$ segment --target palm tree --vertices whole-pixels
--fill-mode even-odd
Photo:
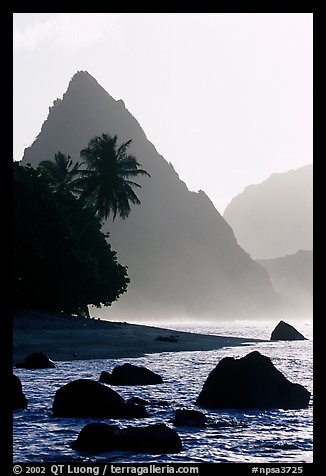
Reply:
[[[41,161],[38,166],[42,173],[46,175],[50,183],[56,191],[80,192],[78,185],[78,178],[80,174],[80,168],[83,163],[76,162],[75,165],[70,157],[71,156],[67,156],[60,152],[57,152],[54,157],[54,161],[48,160]]]
[[[113,216],[113,222],[117,214],[123,219],[127,218],[131,210],[130,203],[135,204],[141,203],[132,187],[142,188],[139,184],[130,179],[142,175],[151,176],[141,166],[133,155],[127,154],[127,150],[132,141],[131,139],[119,146],[117,144],[117,135],[112,137],[107,134],[103,133],[102,136],[96,136],[90,140],[87,147],[80,152],[80,156],[85,162],[86,166],[86,170],[80,171],[81,177],[78,182],[83,190],[81,194],[81,199],[92,204],[97,216],[102,220],[107,219],[111,213]]]

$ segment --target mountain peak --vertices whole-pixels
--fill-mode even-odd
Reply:
[[[97,81],[88,71],[81,70],[76,72],[73,76],[70,81],[66,92],[64,95],[64,97],[69,94],[73,93],[80,94],[91,94],[92,91],[96,92],[100,90],[112,99],[113,99]]]
[[[93,76],[85,70],[79,70],[73,75],[69,83],[69,87],[72,83],[81,82],[94,82],[99,85],[99,84]]]
[[[231,229],[220,215],[204,192],[190,192],[175,171],[148,140],[136,118],[128,111],[122,100],[116,100],[86,71],[78,71],[72,78],[61,100],[56,101],[32,146],[25,150],[23,163],[29,162],[35,166],[42,160],[53,160],[54,154],[60,150],[75,161],[79,160],[81,150],[86,147],[91,138],[105,133],[118,136],[119,143],[132,140],[129,152],[135,156],[151,176],[150,180],[141,176],[137,182],[143,187],[138,191],[141,207],[134,207],[128,220],[104,223],[103,231],[110,231],[110,244],[118,251],[119,262],[127,266],[131,282],[127,293],[114,307],[114,316],[174,316],[186,315],[211,317],[217,315],[238,316],[251,314],[256,311],[266,313],[278,304],[278,299],[273,289],[266,270],[256,263],[238,246]]]

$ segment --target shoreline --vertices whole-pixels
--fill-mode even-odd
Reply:
[[[32,310],[23,310],[13,312],[13,364],[23,361],[27,355],[33,352],[44,352],[52,361],[64,361],[101,359],[132,358],[142,357],[146,354],[168,352],[217,350],[223,347],[230,347],[265,341],[264,339],[249,339],[237,337],[208,335],[179,331],[133,323],[109,321],[96,318],[84,318],[75,316]],[[162,340],[156,340],[159,336],[165,338],[171,336],[175,338],[177,342],[169,342]]]

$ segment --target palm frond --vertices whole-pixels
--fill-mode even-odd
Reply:
[[[86,199],[91,200],[97,215],[101,220],[106,219],[111,213],[114,221],[118,214],[122,219],[126,219],[131,210],[129,204],[140,204],[141,202],[133,190],[133,187],[141,188],[141,185],[134,181],[128,179],[143,175],[151,176],[146,170],[142,169],[135,156],[131,155],[127,155],[127,150],[132,141],[131,139],[117,146],[117,135],[111,137],[108,133],[104,133],[100,136],[93,137],[85,148],[81,150],[80,155],[86,165],[86,169],[80,170],[76,185],[83,189],[81,195],[81,199]]]

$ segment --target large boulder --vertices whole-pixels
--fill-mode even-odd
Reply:
[[[195,410],[178,409],[175,411],[175,415],[173,423],[176,426],[190,426],[203,427],[206,425],[207,419],[205,415],[202,412]]]
[[[163,382],[163,380],[161,376],[144,367],[135,366],[129,363],[124,364],[114,368],[111,374],[109,372],[103,371],[100,376],[100,382],[107,383],[113,385],[152,385],[159,384]]]
[[[306,340],[306,338],[292,326],[290,324],[286,323],[282,320],[281,320],[272,332],[270,340]]]
[[[34,369],[51,368],[55,368],[55,366],[54,362],[47,357],[44,353],[40,352],[35,352],[33,353],[28,355],[23,362],[17,363],[16,366],[18,368]]]
[[[16,375],[12,375],[12,397],[11,395],[12,405],[13,409],[26,409],[28,403],[26,398],[23,392],[22,385],[20,379]]]
[[[98,382],[87,379],[80,379],[69,383],[57,390],[53,403],[52,409],[55,416],[74,417],[92,417],[115,418],[142,418],[148,416],[146,409],[143,405],[138,405],[130,403],[126,403],[124,399],[118,393],[106,386]]]
[[[254,351],[239,359],[235,359],[231,357],[223,358],[218,364],[210,373],[197,399],[196,404],[202,407],[214,409],[226,408],[245,409],[270,409],[274,408],[287,409],[296,409],[308,407],[310,396],[310,392],[300,385],[292,383],[278,370],[274,366],[270,359],[256,351]]]
[[[163,424],[157,424],[144,427],[127,428],[121,429],[117,427],[103,423],[91,423],[82,428],[77,439],[72,446],[77,451],[97,452],[112,451],[131,451],[141,453],[159,454],[174,453],[179,453],[182,449],[182,443],[178,434],[172,429]]]

